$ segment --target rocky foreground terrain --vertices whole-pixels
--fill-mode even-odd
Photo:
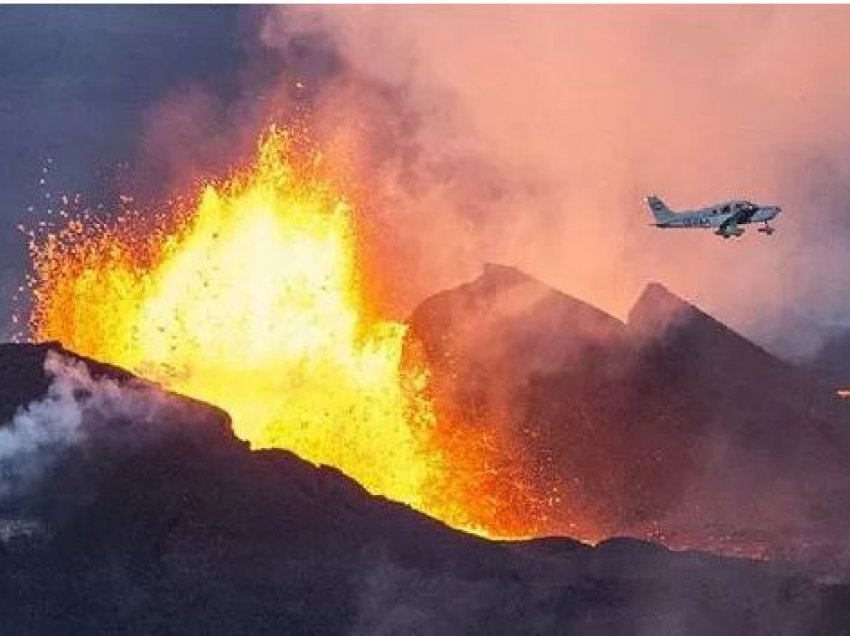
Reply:
[[[793,564],[676,550],[635,538],[612,538],[591,546],[565,537],[514,542],[490,541],[455,531],[405,506],[372,496],[337,470],[314,466],[285,451],[252,451],[232,434],[228,416],[217,408],[163,391],[119,369],[75,356],[54,342],[38,345],[0,345],[0,613],[3,634],[843,634],[850,633],[850,588],[834,570],[825,577],[820,565],[839,562],[822,546],[837,544],[833,535]],[[515,431],[529,463],[536,455],[554,458],[540,480],[579,479],[582,512],[613,529],[640,536],[648,527],[692,537],[710,527],[721,533],[759,531],[758,541],[843,527],[847,435],[841,427],[846,412],[816,378],[778,361],[659,286],[648,287],[626,325],[513,270],[491,267],[475,283],[429,298],[410,320],[442,378],[455,378],[434,387],[442,407],[494,415],[475,420]],[[539,434],[523,439],[519,424],[537,424]],[[794,543],[781,538],[772,548]]]
[[[433,390],[441,410],[473,429],[488,427],[537,480],[541,492],[557,486],[570,506],[570,513],[606,535],[625,533],[659,538],[672,545],[759,556],[832,561],[850,536],[845,510],[850,494],[850,403],[838,398],[831,383],[810,371],[780,360],[658,284],[647,285],[624,322],[511,268],[490,264],[475,281],[430,297],[417,308],[410,320],[414,338],[422,343],[432,369]]]

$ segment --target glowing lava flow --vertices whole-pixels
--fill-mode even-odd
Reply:
[[[222,406],[232,415],[235,433],[256,448],[282,446],[313,462],[335,466],[376,493],[404,502],[456,526],[497,534],[525,534],[532,521],[509,515],[499,498],[454,481],[465,473],[464,457],[448,457],[434,440],[435,416],[425,393],[426,372],[401,365],[405,326],[392,322],[365,323],[363,294],[356,275],[354,211],[321,175],[315,157],[299,162],[290,136],[272,127],[261,139],[256,162],[218,187],[206,186],[196,208],[158,218],[136,214],[108,224],[74,221],[56,233],[32,236],[34,307],[28,324],[33,338],[58,340],[76,352],[126,367],[173,390]],[[494,500],[491,510],[475,510]]]
[[[158,240],[140,240],[136,231],[103,229],[85,235],[81,224],[73,224],[35,250],[36,302],[30,328],[37,339],[57,339],[78,352],[119,364],[186,394],[223,406],[232,415],[236,433],[256,447],[285,447],[314,462],[336,466],[375,492],[422,507],[421,492],[435,458],[423,454],[422,437],[431,423],[427,404],[414,402],[416,377],[402,373],[400,366],[404,326],[392,323],[364,325],[355,274],[353,210],[326,185],[299,173],[286,160],[288,136],[273,130],[263,138],[257,163],[247,174],[236,176],[221,188],[207,187],[196,210],[175,234],[156,233]]]

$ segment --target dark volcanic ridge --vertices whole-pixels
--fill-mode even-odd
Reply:
[[[34,420],[45,422],[72,414],[78,435],[58,451],[41,437],[38,450],[51,456],[38,474],[17,482],[0,496],[0,608],[5,632],[19,634],[398,634],[536,633],[553,634],[669,633],[714,634],[832,633],[850,622],[850,588],[814,582],[780,566],[670,550],[633,539],[611,539],[594,548],[564,538],[495,543],[457,532],[404,506],[371,495],[335,469],[314,466],[285,451],[252,451],[232,435],[226,415],[218,409],[162,391],[115,368],[88,361],[90,373],[60,361],[77,357],[53,345],[0,345],[0,406],[15,414],[0,436],[3,479],[14,477],[11,441]],[[16,410],[22,398],[31,402],[28,410]]]
[[[847,523],[841,518],[850,490],[846,460],[850,451],[850,411],[828,384],[807,371],[781,361],[657,283],[648,285],[633,307],[625,324],[512,268],[490,265],[476,281],[436,294],[422,303],[411,315],[412,338],[421,341],[433,371],[433,391],[441,411],[471,415],[470,428],[489,427],[504,438],[544,492],[556,486],[563,494],[568,514],[607,534],[630,534],[661,539],[671,545],[803,560],[822,558],[829,563],[846,550]]]
[[[781,362],[657,284],[648,286],[625,323],[510,268],[489,265],[478,280],[427,299],[411,316],[412,336],[420,339],[434,370],[434,394],[441,407],[474,413],[473,427],[501,424],[511,431],[516,461],[541,468],[540,487],[573,483],[563,516],[588,518],[609,533],[653,537],[671,544],[778,557],[772,563],[671,550],[643,540],[616,538],[591,546],[563,537],[496,543],[461,533],[399,504],[375,497],[335,469],[315,466],[284,450],[252,451],[234,436],[225,412],[162,390],[120,369],[76,356],[56,344],[0,346],[0,530],[0,614],[10,634],[119,633],[296,634],[609,634],[613,633],[762,634],[838,633],[850,623],[850,588],[818,574],[839,572],[847,528],[842,516],[846,496],[847,410],[816,378]],[[783,557],[808,566],[780,564]]]

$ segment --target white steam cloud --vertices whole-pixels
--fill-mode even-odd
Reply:
[[[163,395],[158,389],[141,383],[125,385],[108,378],[93,378],[84,363],[49,351],[44,361],[44,371],[51,380],[46,395],[41,399],[20,408],[11,421],[0,427],[0,503],[7,497],[22,494],[37,483],[70,449],[87,443],[99,427],[126,420],[136,424],[150,423],[162,409]]]

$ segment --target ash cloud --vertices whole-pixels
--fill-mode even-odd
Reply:
[[[61,169],[88,172],[131,154],[129,148],[141,137],[132,173],[116,176],[142,207],[186,188],[193,179],[219,174],[251,150],[258,129],[271,118],[308,123],[322,143],[348,157],[354,184],[368,191],[370,225],[366,245],[371,268],[397,274],[378,291],[386,308],[400,317],[431,292],[474,277],[486,261],[515,265],[547,283],[623,317],[645,283],[657,280],[737,328],[784,353],[803,356],[819,347],[822,335],[847,322],[847,158],[850,91],[846,85],[850,16],[847,7],[292,7],[157,11],[117,8],[95,15],[85,10],[8,10],[9,57],[22,92],[0,93],[1,123],[9,134],[7,194],[37,180],[32,148],[75,149],[72,161],[59,152]],[[673,207],[696,205],[733,195],[782,205],[786,211],[770,241],[754,234],[723,243],[707,232],[664,233],[650,228],[641,197],[657,191]],[[7,202],[16,210],[27,206],[20,196]],[[86,182],[82,174],[68,174],[64,182]],[[18,245],[6,259],[23,259]],[[36,116],[39,126],[20,125]]]
[[[25,515],[44,511],[67,497],[73,498],[85,492],[85,467],[80,460],[94,454],[99,446],[106,444],[128,446],[148,443],[158,430],[151,424],[160,418],[168,402],[158,389],[142,383],[127,385],[108,378],[93,378],[84,363],[50,351],[45,356],[44,371],[50,382],[45,397],[18,409],[12,420],[0,427],[0,509],[23,511]]]
[[[311,113],[319,127],[338,130],[337,142],[351,144],[380,195],[383,233],[415,282],[397,295],[401,305],[476,274],[482,261],[509,262],[555,286],[623,317],[647,281],[660,281],[733,326],[788,353],[804,354],[819,344],[810,334],[847,318],[846,150],[850,93],[841,79],[847,72],[850,13],[845,7],[301,7],[273,10],[263,21],[262,42],[289,57],[296,42],[312,39],[333,52],[334,72],[319,78]],[[673,207],[696,206],[728,197],[744,197],[785,207],[779,233],[770,240],[752,233],[742,241],[722,243],[709,233],[665,233],[651,229],[641,197],[657,191]]]
[[[0,429],[0,465],[4,466],[0,479],[0,501],[30,487],[69,448],[82,442],[86,435],[82,425],[83,413],[75,393],[81,385],[91,381],[84,370],[63,361],[51,353],[45,361],[45,371],[53,377],[45,398],[20,409],[11,421]]]

